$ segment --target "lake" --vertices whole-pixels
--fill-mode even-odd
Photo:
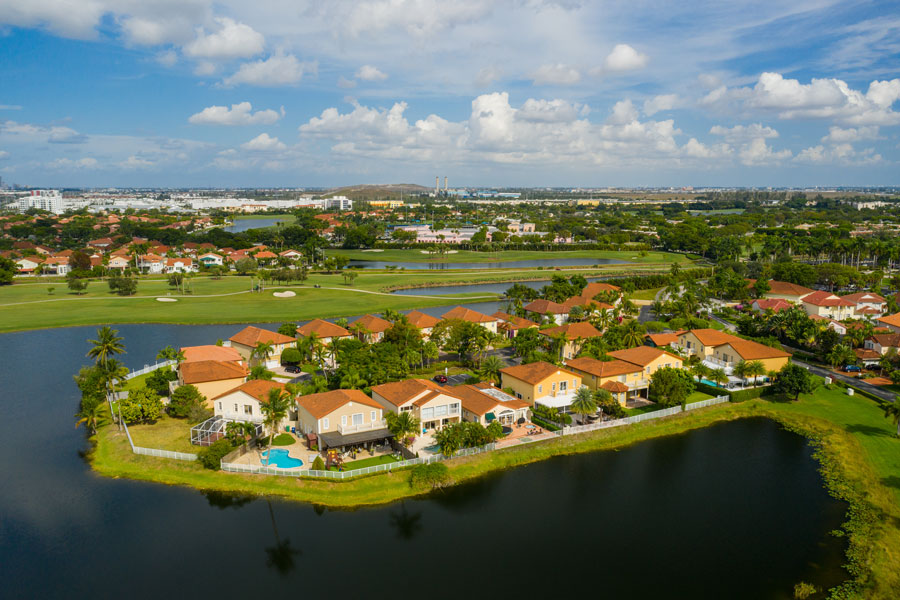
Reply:
[[[517,283],[533,289],[539,290],[550,283],[549,279],[545,280],[525,281],[517,281],[498,283],[490,283],[462,285],[431,286],[397,290],[390,292],[395,294],[427,296],[436,295],[448,295],[468,293],[488,293],[503,294],[513,285]],[[589,282],[601,281],[609,279],[608,277],[590,277],[586,280]]]
[[[88,360],[84,356],[96,328],[83,327],[0,334],[0,379],[3,383],[0,467],[0,570],[6,598],[104,597],[124,594],[136,598],[183,597],[248,597],[276,593],[306,597],[387,598],[402,593],[421,593],[429,597],[577,596],[590,594],[616,598],[788,598],[793,584],[803,579],[824,587],[842,580],[842,542],[827,533],[840,526],[846,506],[826,494],[808,443],[767,420],[753,419],[725,423],[679,436],[657,439],[616,451],[557,458],[496,474],[426,497],[383,507],[344,512],[277,500],[244,498],[93,475],[82,454],[88,447],[83,430],[73,428],[78,396],[71,375]],[[208,343],[234,334],[241,326],[116,325],[130,350],[123,361],[133,369],[151,362],[160,347]]]
[[[422,262],[413,262],[366,260],[351,260],[348,266],[360,268],[383,269],[390,267],[401,268],[408,270],[472,269],[502,269],[574,266],[585,266],[623,264],[630,264],[626,261],[617,259],[595,258],[572,258],[538,259],[505,261],[487,262],[454,262],[450,258],[446,261]]]
[[[289,216],[278,216],[280,217],[262,218],[248,218],[236,217],[232,225],[224,228],[224,230],[234,233],[242,232],[251,229],[266,228],[275,226],[278,222],[289,222],[293,221],[293,217]]]

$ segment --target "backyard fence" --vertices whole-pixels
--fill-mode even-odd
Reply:
[[[188,461],[196,461],[198,457],[196,454],[141,447],[135,445],[127,425],[123,419],[121,425],[123,426],[133,453],[137,454]]]
[[[228,472],[245,473],[297,477],[321,478],[342,480],[360,476],[391,471],[417,465],[438,462],[452,458],[464,457],[494,450],[497,445],[489,444],[481,447],[461,449],[450,458],[440,454],[396,462],[383,464],[346,471],[326,471],[306,469],[283,469],[256,465],[221,462],[221,470]]]
[[[683,412],[720,404],[729,402],[729,396],[724,395],[713,398],[688,404],[683,408],[679,406],[649,412],[625,418],[606,421],[585,425],[567,427],[554,433],[559,436],[572,435],[614,427],[628,425],[644,421],[661,418],[678,414]]]
[[[136,377],[149,373],[158,369],[174,365],[178,362],[174,360],[168,360],[166,361],[158,362],[152,365],[146,365],[141,369],[132,371],[126,375],[124,379],[129,380]]]

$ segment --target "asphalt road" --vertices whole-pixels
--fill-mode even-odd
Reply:
[[[829,377],[857,387],[877,397],[893,403],[896,399],[896,394],[879,386],[872,385],[860,379],[840,373],[836,373],[827,369],[806,363],[796,359],[792,359],[793,363],[808,369],[812,373],[824,377]]]

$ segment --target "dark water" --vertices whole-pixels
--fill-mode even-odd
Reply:
[[[233,225],[223,228],[227,231],[235,233],[246,231],[250,229],[263,228],[271,227],[280,222],[284,222],[293,221],[292,217],[280,216],[282,217],[262,218],[235,218]]]
[[[454,260],[450,257],[447,262],[403,262],[368,260],[352,260],[348,263],[351,267],[381,269],[392,267],[403,268],[407,270],[473,269],[502,269],[548,267],[563,266],[585,266],[619,264],[629,264],[628,261],[616,259],[594,258],[567,258],[523,260],[488,262],[448,262]]]
[[[432,286],[399,290],[392,292],[396,294],[429,296],[432,295],[450,295],[464,293],[474,293],[478,292],[503,294],[515,283],[538,290],[550,283],[549,279],[547,280],[525,281],[516,281],[510,282],[461,285]],[[610,278],[606,277],[593,277],[585,279],[589,282],[602,281]]]
[[[826,495],[808,446],[803,439],[764,419],[727,423],[679,436],[649,441],[620,451],[561,457],[490,476],[430,497],[372,509],[332,512],[297,503],[209,496],[195,490],[95,477],[79,453],[87,447],[83,432],[72,427],[78,399],[71,375],[82,363],[93,328],[72,328],[0,335],[0,377],[4,417],[0,422],[0,474],[0,574],[4,598],[105,597],[163,598],[254,597],[275,592],[301,597],[394,598],[399,594],[421,594],[428,597],[598,596],[617,598],[784,598],[795,582],[805,580],[826,587],[841,579],[842,544],[826,533],[840,525],[845,506]],[[240,326],[118,325],[130,351],[124,361],[133,368],[151,361],[160,346],[206,343],[232,335]]]

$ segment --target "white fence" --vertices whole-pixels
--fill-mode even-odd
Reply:
[[[133,453],[137,454],[188,461],[196,461],[198,457],[196,454],[172,451],[135,446],[127,425],[122,419],[122,426],[123,426]]]
[[[586,425],[567,427],[554,433],[560,436],[579,434],[602,429],[633,424],[643,421],[661,418],[678,414],[683,412],[729,402],[729,396],[724,395],[718,397],[692,403],[686,405],[684,409],[680,406],[663,409],[640,414],[625,418],[607,421]]]
[[[168,361],[158,362],[153,365],[146,365],[141,369],[132,371],[125,376],[125,379],[128,380],[151,372],[155,370],[173,365],[174,365],[178,362],[174,360],[166,360]]]
[[[221,462],[221,469],[227,472],[246,473],[296,477],[322,478],[343,480],[359,476],[385,472],[421,464],[427,464],[448,459],[478,454],[494,450],[497,445],[489,444],[481,447],[462,449],[451,457],[446,457],[442,454],[396,462],[383,464],[346,471],[325,471],[306,469],[282,469],[273,467]]]

